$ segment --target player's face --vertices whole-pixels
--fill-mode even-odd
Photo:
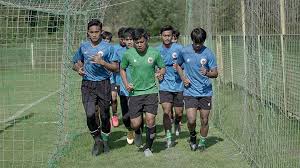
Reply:
[[[178,40],[176,36],[174,34],[172,37],[172,41],[173,43],[177,43]]]
[[[89,26],[88,32],[88,36],[92,42],[98,42],[100,38],[101,31],[102,31],[100,27],[95,25],[90,27]]]
[[[143,37],[138,40],[134,41],[134,45],[137,51],[140,52],[145,52],[148,44],[147,40]]]
[[[120,38],[119,41],[120,44],[123,48],[126,44],[125,43],[125,38]]]
[[[193,44],[192,45],[194,50],[198,52],[199,50],[200,52],[201,47],[202,49],[203,43],[199,43],[193,42]]]
[[[133,42],[133,41],[132,37],[126,37],[125,40],[124,40],[127,48],[132,48],[134,43]]]
[[[167,45],[171,44],[172,40],[172,31],[170,30],[166,31],[163,31],[161,35],[163,43],[163,44]]]
[[[105,42],[110,43],[111,41],[111,39],[109,38],[105,38],[104,41],[107,41]]]

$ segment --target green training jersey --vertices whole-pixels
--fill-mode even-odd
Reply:
[[[155,81],[155,68],[157,67],[161,68],[165,67],[165,65],[161,57],[159,52],[155,49],[151,47],[148,47],[148,48],[145,55],[141,55],[137,52],[135,48],[131,48],[129,49],[125,52],[121,62],[121,68],[125,70],[128,66],[129,67],[131,78],[131,82],[133,85],[133,91],[129,93],[129,96],[135,96],[156,93],[158,93],[158,88]]]

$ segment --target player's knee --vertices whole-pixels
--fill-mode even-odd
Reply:
[[[208,118],[202,118],[201,121],[201,125],[203,126],[207,126],[208,124]]]

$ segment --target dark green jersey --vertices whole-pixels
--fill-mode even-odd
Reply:
[[[124,69],[129,68],[131,76],[131,83],[133,84],[134,90],[128,95],[133,96],[135,96],[156,93],[158,93],[158,89],[156,85],[155,78],[155,67],[163,68],[165,65],[161,57],[159,52],[155,49],[149,46],[145,55],[139,55],[135,48],[131,48],[129,49],[125,52],[121,62],[121,68]]]

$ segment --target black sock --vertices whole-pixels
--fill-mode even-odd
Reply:
[[[155,138],[156,131],[156,127],[154,124],[154,126],[150,128],[147,126],[146,139],[146,144],[145,149],[149,148],[150,149],[151,149],[153,142]]]
[[[194,144],[196,144],[196,134],[195,130],[193,131],[191,131],[190,134],[190,142]]]
[[[137,128],[139,129],[135,130],[135,134],[141,134],[141,128]]]

